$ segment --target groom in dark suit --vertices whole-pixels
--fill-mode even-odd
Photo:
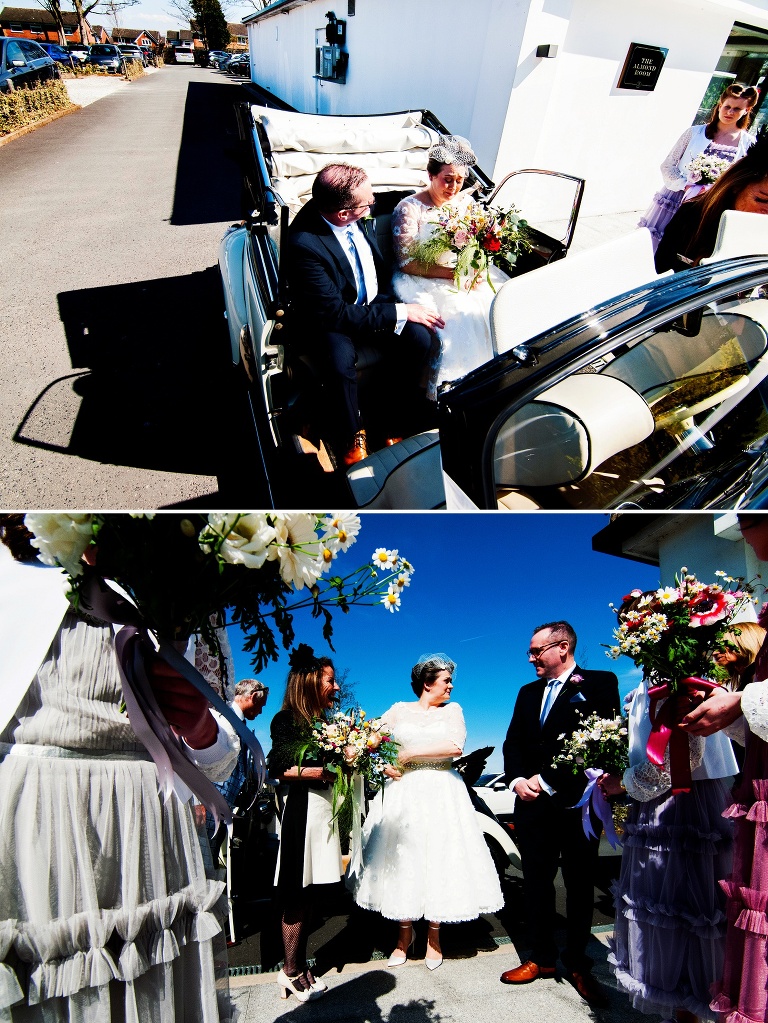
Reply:
[[[321,352],[325,366],[328,426],[346,466],[367,456],[367,440],[360,416],[356,370],[359,352],[366,347],[380,348],[389,358],[389,368],[382,371],[381,389],[388,394],[392,407],[406,408],[413,415],[425,398],[419,384],[432,341],[431,330],[445,326],[438,314],[418,304],[400,304],[387,294],[391,278],[377,244],[372,220],[365,219],[375,206],[372,186],[364,170],[345,164],[329,164],[315,177],[311,199],[293,220],[289,242],[288,271],[296,333],[307,351]]]
[[[569,623],[560,620],[539,626],[534,632],[527,655],[539,678],[521,687],[503,749],[505,779],[517,794],[514,813],[515,835],[522,862],[526,912],[532,948],[530,960],[502,975],[501,982],[517,984],[554,976],[558,950],[555,940],[556,911],[554,882],[560,859],[566,892],[566,947],[560,956],[571,982],[590,1005],[605,1006],[608,998],[591,975],[592,960],[585,953],[591,930],[599,840],[585,837],[579,809],[574,809],[587,783],[583,773],[574,775],[569,767],[552,767],[553,760],[563,749],[565,741],[593,711],[604,717],[614,717],[620,709],[617,677],[611,672],[580,669],[575,662],[576,634]],[[600,832],[599,821],[593,830]]]

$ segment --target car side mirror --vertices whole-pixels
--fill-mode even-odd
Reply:
[[[15,59],[11,61],[12,67],[26,67],[26,61],[22,59]]]
[[[492,787],[493,791],[503,791],[507,789],[507,786],[505,782],[501,780],[494,782]]]

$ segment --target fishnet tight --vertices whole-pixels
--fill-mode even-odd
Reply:
[[[288,978],[295,977],[306,970],[307,925],[309,921],[309,911],[307,907],[300,907],[284,911],[282,919],[282,935],[284,947],[284,972]]]

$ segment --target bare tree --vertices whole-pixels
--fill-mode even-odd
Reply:
[[[63,20],[60,0],[37,0],[41,8],[51,14],[54,19],[58,33],[60,46],[66,47],[66,34]]]
[[[72,4],[77,17],[82,42],[87,41],[90,30],[87,26],[87,18],[93,12],[114,18],[117,11],[140,4],[141,0],[72,0]],[[46,0],[47,3],[53,0]]]

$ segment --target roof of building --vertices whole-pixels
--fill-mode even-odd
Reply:
[[[0,10],[0,23],[12,22],[56,25],[55,19],[50,12],[41,8],[30,9],[26,8],[5,7]],[[76,13],[62,11],[62,20],[64,25],[78,25]]]
[[[278,13],[287,13],[293,8],[304,4],[307,0],[273,0],[273,2],[268,4],[260,10],[248,15],[243,19],[246,25],[259,19],[269,17]]]
[[[145,36],[154,42],[157,42],[157,36],[148,30],[144,29],[116,28],[112,32],[113,37],[125,38],[127,40],[134,40],[143,35]]]

